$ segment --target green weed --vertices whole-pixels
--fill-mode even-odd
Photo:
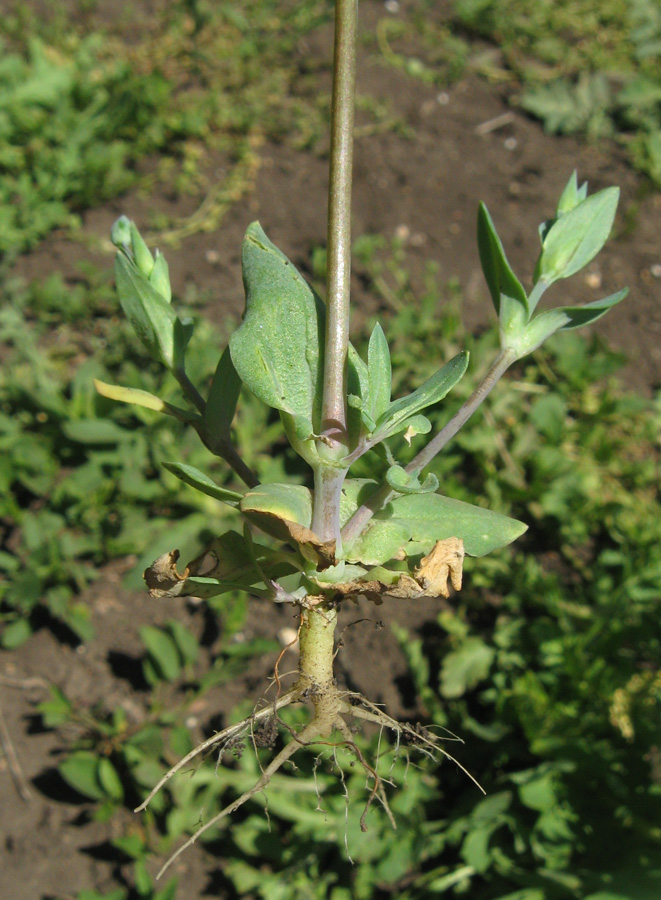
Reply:
[[[625,900],[641,900],[659,891],[654,861],[659,849],[654,814],[659,792],[657,711],[661,696],[658,662],[661,644],[656,611],[661,587],[660,529],[658,515],[660,405],[621,393],[613,379],[622,359],[591,341],[569,335],[549,343],[515,371],[484,414],[499,421],[502,440],[476,416],[434,470],[447,492],[522,518],[531,525],[523,546],[468,568],[465,590],[419,632],[395,629],[418,697],[420,722],[460,735],[466,745],[446,745],[488,791],[485,800],[454,766],[412,756],[406,747],[390,748],[381,737],[354,737],[366,758],[377,759],[382,777],[405,783],[390,801],[399,827],[395,832],[379,807],[368,812],[368,834],[360,833],[358,809],[348,803],[364,796],[364,777],[343,747],[302,758],[294,775],[278,775],[268,794],[268,817],[255,811],[202,837],[211,868],[222,860],[223,888],[229,896],[367,900],[395,895],[406,900],[469,894],[479,900],[595,900],[606,892]],[[156,691],[153,711],[136,732],[127,727],[122,714],[98,710],[85,720],[57,690],[40,710],[50,728],[78,720],[80,733],[60,771],[90,802],[101,819],[137,801],[163,772],[169,751],[181,757],[192,745],[183,723],[187,702],[215,678],[233,677],[237,663],[228,629],[217,661],[207,670],[194,651],[192,637],[172,622],[161,629],[144,629],[144,673]],[[147,861],[197,825],[201,804],[210,815],[255,780],[259,762],[249,741],[228,751],[216,775],[210,759],[191,777],[172,780],[156,804],[143,837],[129,830],[113,842],[134,864],[137,896],[159,897],[146,871]],[[440,350],[447,355],[465,339],[455,310],[439,315],[440,290],[430,269],[425,296],[412,316],[413,290],[400,248],[394,247],[395,263],[379,238],[362,238],[356,248],[363,276],[376,296],[392,310],[393,356],[417,354],[416,376],[423,379]],[[185,683],[191,692],[178,708],[159,711],[160,698]],[[231,612],[226,595],[214,602],[229,622],[242,620],[243,600]],[[495,334],[480,336],[478,352],[496,345]],[[316,254],[317,275],[323,272],[323,254]]]
[[[321,0],[308,0],[283,13],[278,3],[253,1],[201,9],[201,4],[177,4],[146,21],[139,10],[118,19],[113,30],[89,30],[84,19],[74,20],[64,7],[55,9],[55,19],[26,22],[18,6],[0,25],[0,256],[32,249],[52,228],[77,225],[77,211],[121,193],[140,176],[135,164],[148,154],[160,153],[163,176],[179,190],[208,196],[205,208],[215,223],[213,196],[224,191],[202,173],[209,151],[222,152],[229,160],[228,192],[235,196],[245,188],[251,176],[240,165],[232,179],[232,170],[264,136],[320,133],[312,121],[323,114],[313,103],[310,78],[301,78],[292,57],[300,37],[328,19],[330,4]],[[139,47],[124,37],[133,27],[142,34]]]
[[[592,139],[612,137],[626,145],[632,163],[657,184],[661,184],[661,79],[658,62],[661,45],[661,13],[655,0],[611,0],[604,2],[565,0],[548,5],[522,0],[455,0],[453,6],[459,26],[498,44],[506,65],[523,86],[520,102],[524,109],[541,119],[550,133],[582,133]]]

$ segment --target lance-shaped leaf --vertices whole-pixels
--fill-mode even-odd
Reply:
[[[558,202],[556,210],[556,219],[573,209],[586,199],[588,186],[586,181],[579,188],[576,169],[574,170]]]
[[[242,257],[243,277],[246,294],[246,309],[243,323],[232,336],[230,343],[232,361],[243,383],[263,402],[293,417],[305,418],[310,424],[310,432],[319,433],[323,369],[324,327],[324,309],[321,301],[287,258],[266,236],[259,223],[252,223],[248,228],[243,244]]]
[[[141,389],[130,388],[108,384],[95,378],[93,382],[96,389],[99,394],[109,399],[150,409],[170,415],[185,423],[194,425],[200,423],[200,417],[196,414],[171,405],[155,395]]]
[[[241,381],[232,362],[230,351],[228,346],[220,357],[210,388],[204,414],[204,422],[207,432],[213,443],[225,441],[229,437],[230,427],[235,413],[241,386]]]
[[[466,554],[473,556],[481,556],[507,545],[518,538],[528,528],[524,523],[492,511],[437,494],[413,494],[395,499],[374,515],[366,529],[343,555],[349,561],[372,565],[384,564],[401,550],[407,555],[418,555],[430,552],[436,542],[454,537],[463,540]],[[343,487],[340,517],[343,526],[362,503],[366,502],[377,486],[377,481],[358,479],[347,479]]]
[[[627,296],[629,288],[625,288],[606,298],[575,307],[565,306],[545,311],[533,318],[519,339],[512,347],[517,353],[517,358],[521,358],[536,349],[549,337],[557,331],[566,331],[581,327],[597,320],[607,313],[611,308]]]
[[[175,364],[175,323],[179,320],[170,303],[152,286],[147,278],[124,253],[120,252],[115,257],[115,275],[118,294],[121,305],[133,329],[152,357],[172,369]]]
[[[192,466],[175,462],[164,462],[163,466],[183,482],[201,492],[231,506],[236,507],[242,499],[243,494],[225,488],[217,484],[204,473]]]
[[[374,437],[381,440],[401,430],[400,426],[422,410],[442,400],[461,378],[465,372],[468,364],[469,356],[468,352],[462,352],[455,357],[438,371],[414,392],[408,396],[392,402],[377,422]]]
[[[609,187],[585,199],[572,209],[558,218],[548,230],[544,237],[542,250],[535,269],[534,283],[540,281],[549,285],[560,279],[568,278],[586,266],[603,247],[611,231],[619,199],[619,187]]]
[[[579,188],[578,183],[576,170],[574,170],[558,202],[555,217],[540,224],[539,229],[540,238],[543,245],[547,235],[551,228],[560,217],[573,209],[581,203],[587,196],[587,191],[588,185],[586,181]]]
[[[527,322],[529,315],[528,300],[525,290],[514,274],[508,261],[502,244],[486,206],[481,202],[478,212],[477,233],[478,247],[482,269],[498,316],[501,328],[508,332],[522,326]]]
[[[370,433],[375,428],[375,423],[367,412],[370,388],[369,384],[368,367],[350,342],[348,347],[347,364],[347,390],[348,396],[347,425],[350,449],[354,450],[363,433]]]
[[[389,406],[391,398],[392,376],[390,353],[387,341],[381,327],[378,322],[374,327],[369,341],[368,352],[369,409],[372,419],[376,422],[385,413]]]

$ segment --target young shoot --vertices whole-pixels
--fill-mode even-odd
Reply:
[[[154,598],[212,597],[238,589],[250,592],[261,602],[290,603],[299,613],[299,660],[294,684],[246,719],[208,738],[166,774],[138,809],[144,809],[157,791],[197,756],[213,747],[222,749],[266,722],[279,725],[279,711],[293,704],[307,704],[312,714],[299,731],[281,728],[281,742],[253,786],[199,828],[163,869],[197,837],[265,789],[276,772],[306,746],[341,743],[364,770],[372,786],[366,807],[375,799],[388,808],[383,782],[352,740],[352,721],[371,722],[429,753],[448,755],[435,734],[395,721],[365,697],[339,688],[334,677],[335,627],[346,601],[361,597],[376,603],[448,597],[450,589],[460,590],[464,555],[479,557],[508,545],[527,529],[523,522],[441,494],[437,478],[424,470],[478,408],[511,365],[540,346],[550,335],[596,321],[627,294],[625,290],[583,306],[564,305],[537,312],[539,301],[550,286],[576,273],[590,262],[608,239],[618,202],[618,189],[608,188],[590,196],[573,173],[551,219],[540,226],[541,251],[534,267],[530,295],[512,270],[488,210],[480,205],[477,224],[478,254],[500,326],[500,350],[471,396],[436,435],[425,412],[441,403],[466,372],[470,359],[465,351],[438,363],[438,370],[411,395],[393,398],[390,350],[382,325],[373,327],[365,361],[349,341],[350,212],[355,68],[356,0],[337,0],[331,139],[327,290],[325,304],[256,221],[248,227],[241,252],[246,301],[243,319],[221,355],[210,385],[194,385],[187,374],[186,354],[194,346],[193,323],[179,317],[173,305],[167,263],[158,250],[153,256],[135,225],[123,216],[113,227],[118,295],[127,317],[152,358],[168,368],[182,389],[182,406],[174,406],[147,392],[96,382],[98,391],[106,397],[155,409],[192,425],[210,451],[225,461],[245,485],[232,490],[215,484],[206,474],[179,460],[165,465],[187,485],[233,508],[238,528],[217,537],[179,572],[177,549],[168,550],[144,573],[150,593]],[[232,421],[243,390],[278,412],[286,439],[310,469],[310,484],[260,483],[233,442]],[[351,466],[363,456],[377,451],[389,461],[383,481],[351,477]],[[418,435],[428,442],[406,466],[397,461],[398,449]]]

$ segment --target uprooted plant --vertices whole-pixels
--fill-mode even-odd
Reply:
[[[162,871],[199,835],[267,787],[274,774],[304,746],[340,743],[354,756],[372,782],[366,810],[375,798],[388,810],[383,782],[352,739],[351,719],[374,723],[427,753],[448,755],[437,736],[419,727],[397,722],[362,695],[340,689],[334,680],[335,628],[344,600],[362,597],[377,603],[449,596],[449,584],[460,590],[464,553],[478,557],[509,544],[525,531],[526,525],[506,516],[440,495],[437,477],[422,472],[470,417],[510,366],[553,334],[595,321],[626,295],[626,290],[583,306],[561,306],[535,314],[538,301],[551,285],[576,273],[594,258],[610,234],[618,201],[618,188],[608,188],[590,196],[573,173],[561,196],[554,217],[540,226],[541,247],[529,295],[512,271],[488,211],[482,204],[478,216],[478,253],[500,324],[500,350],[481,383],[439,432],[404,467],[397,462],[398,449],[432,430],[424,410],[440,402],[465,374],[469,354],[459,353],[409,396],[391,400],[391,364],[388,344],[379,323],[372,330],[365,363],[349,340],[350,208],[355,70],[356,0],[338,0],[331,133],[327,291],[325,305],[257,223],[250,224],[243,243],[242,265],[246,299],[245,316],[223,352],[205,398],[186,375],[186,353],[194,327],[173,310],[167,262],[157,250],[153,257],[134,224],[123,216],[113,227],[117,287],[122,307],[149,353],[173,373],[188,406],[178,408],[146,392],[97,382],[97,389],[106,397],[158,410],[191,425],[209,450],[225,461],[248,488],[236,491],[217,484],[201,471],[178,461],[166,464],[184,483],[234,508],[243,528],[216,537],[181,573],[177,570],[178,550],[165,553],[144,573],[152,598],[207,597],[242,589],[267,602],[288,603],[299,611],[299,663],[293,686],[283,690],[275,665],[276,696],[242,721],[211,736],[171,769],[138,809],[144,809],[157,791],[192,759],[210,749],[230,749],[247,735],[258,746],[274,747],[279,731],[286,738],[253,786],[207,822],[172,856]],[[232,423],[242,387],[278,412],[289,444],[313,471],[313,489],[297,484],[259,483],[232,440]],[[281,725],[280,710],[296,702],[311,706],[311,720],[298,730]],[[352,464],[369,452],[375,468],[384,478],[348,478]],[[255,530],[269,536],[258,542]]]

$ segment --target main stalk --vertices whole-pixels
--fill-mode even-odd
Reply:
[[[336,437],[341,441],[346,430],[345,365],[349,336],[350,281],[351,257],[351,193],[352,183],[354,112],[356,67],[357,0],[336,0],[334,59],[334,72],[331,114],[327,259],[326,322],[324,380],[322,408],[322,431],[333,441]]]

